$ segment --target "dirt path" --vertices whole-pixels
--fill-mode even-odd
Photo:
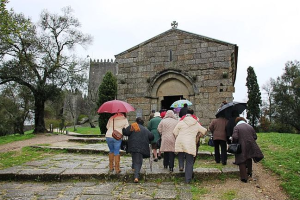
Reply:
[[[276,176],[267,170],[263,168],[261,164],[253,164],[253,178],[247,183],[241,182],[238,178],[234,179],[227,179],[225,182],[217,180],[205,181],[198,187],[202,187],[208,190],[208,193],[200,197],[200,199],[207,200],[212,200],[223,199],[222,195],[226,194],[233,192],[235,193],[235,199],[252,200],[288,200],[288,196],[287,196],[280,186],[280,182],[277,175]]]
[[[28,146],[40,144],[50,144],[60,142],[67,142],[68,140],[68,139],[72,138],[72,137],[65,135],[44,134],[43,134],[39,134],[33,138],[27,140],[19,141],[14,142],[2,145],[0,145],[0,152],[14,151],[18,151],[22,148],[26,146]]]
[[[215,180],[207,181],[202,182],[199,186],[201,188],[206,188],[208,191],[208,193],[199,197],[200,198],[206,200],[222,199],[222,195],[231,191],[235,191],[237,199],[250,200],[286,200],[289,198],[285,193],[280,186],[280,182],[278,177],[268,170],[264,169],[261,164],[253,164],[253,178],[247,183],[242,183],[238,178],[234,179],[227,179],[224,183],[224,181]],[[0,152],[17,151],[21,149],[22,147],[41,144],[66,143],[71,136],[63,135],[42,134],[27,140],[14,142],[4,145],[0,145]]]

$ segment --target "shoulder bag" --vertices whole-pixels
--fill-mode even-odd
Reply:
[[[214,145],[213,136],[211,136],[208,142],[208,145],[212,147],[214,147]]]
[[[119,132],[120,131],[114,130],[114,118],[113,121],[113,128],[112,137],[117,140],[118,140],[122,139],[123,135]]]
[[[241,145],[237,143],[233,144],[229,144],[227,152],[234,154],[240,154],[241,152]]]

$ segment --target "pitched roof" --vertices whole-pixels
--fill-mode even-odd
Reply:
[[[237,44],[232,44],[227,42],[215,39],[208,37],[193,33],[182,30],[175,28],[177,29],[170,29],[160,34],[145,41],[137,45],[122,52],[116,55],[115,56],[115,57],[118,56],[125,54],[134,50],[149,43],[166,35],[167,35],[172,32],[177,32],[187,34],[199,39],[202,39],[226,45],[235,45]]]

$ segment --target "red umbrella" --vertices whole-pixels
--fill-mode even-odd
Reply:
[[[100,113],[115,113],[122,112],[126,113],[131,111],[135,111],[135,110],[131,105],[126,102],[118,100],[111,100],[113,101],[108,101],[102,104],[99,108],[97,112]]]

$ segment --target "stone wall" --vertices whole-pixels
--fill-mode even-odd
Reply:
[[[222,101],[233,101],[234,84],[236,72],[237,60],[237,47],[236,45],[213,39],[180,30],[176,29],[171,29],[126,51],[116,55],[116,61],[118,64],[117,79],[118,77],[118,99],[125,100],[136,108],[142,110],[143,115],[146,119],[150,113],[151,109],[160,110],[160,95],[163,96],[166,91],[159,91],[165,88],[160,86],[168,83],[168,88],[172,88],[172,81],[178,80],[187,87],[188,93],[184,97],[194,103],[192,107],[203,125],[207,126],[214,117],[215,119],[215,113]],[[134,120],[136,113],[129,113],[130,120]]]

